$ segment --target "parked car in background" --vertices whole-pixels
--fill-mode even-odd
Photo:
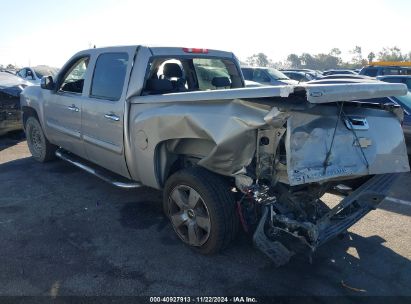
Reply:
[[[42,77],[48,75],[55,76],[59,70],[56,68],[45,66],[37,66],[35,67],[26,67],[19,70],[16,74],[19,77],[34,84],[40,84],[41,80]]]
[[[3,72],[11,74],[16,75],[16,73],[17,71],[13,69],[2,68],[1,70],[0,68],[0,72]]]
[[[403,107],[404,111],[404,119],[402,125],[404,132],[405,142],[406,140],[407,151],[409,155],[410,158],[411,156],[411,95],[410,91],[406,94],[408,95],[401,96],[389,97],[389,98]]]
[[[373,79],[373,78],[368,76],[355,74],[334,74],[330,75],[327,75],[320,78],[318,78],[324,80],[327,79]]]
[[[281,69],[280,71],[284,73],[287,72],[302,72],[307,74],[311,76],[313,80],[314,79],[317,79],[321,77],[323,73],[317,70],[307,69]]]
[[[381,81],[393,83],[403,83],[407,85],[409,92],[411,89],[411,75],[388,75],[384,76],[377,76],[377,79]]]
[[[294,84],[298,84],[298,81],[293,80],[288,77],[280,71],[276,69],[268,67],[241,67],[242,72],[245,80],[249,80],[266,85],[275,85]]]
[[[407,67],[401,66],[401,64],[400,63],[392,62],[392,65],[390,65],[391,62],[387,63],[387,62],[383,63],[376,63],[372,65],[366,66],[361,69],[359,73],[360,75],[364,75],[372,77],[374,77],[386,75],[411,75],[411,67]],[[408,63],[403,63],[406,64],[410,64]]]
[[[310,74],[306,72],[298,71],[282,71],[286,76],[298,82],[305,82],[310,81],[316,79]]]
[[[20,94],[26,86],[31,84],[23,80],[16,76],[9,73],[4,72],[0,72],[0,136],[12,131],[21,130],[23,127],[21,118],[20,101]]]
[[[339,75],[343,74],[354,75],[358,74],[354,71],[352,70],[335,69],[334,69],[332,70],[328,70],[323,72],[323,76],[331,75],[335,74],[339,74]]]
[[[258,87],[263,86],[263,84],[256,82],[248,80],[244,80],[245,84],[245,87]]]

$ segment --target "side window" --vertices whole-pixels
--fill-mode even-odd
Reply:
[[[242,69],[242,74],[243,72],[244,79],[249,80],[251,81],[253,77],[253,73],[251,69]]]
[[[407,69],[400,69],[399,72],[400,75],[407,75],[408,72]]]
[[[60,91],[76,93],[82,93],[84,84],[84,80],[88,65],[89,61],[89,57],[82,57],[73,64],[68,70],[65,74],[59,89]]]
[[[307,81],[309,81],[313,80],[313,78],[310,74],[306,73],[305,72],[305,77]]]
[[[23,69],[21,70],[17,73],[20,77],[25,78],[26,76],[26,69]]]
[[[383,73],[381,74],[386,75],[398,75],[400,74],[399,69],[391,68],[385,68],[384,70],[383,68]]]
[[[378,73],[378,69],[376,68],[367,68],[365,69],[363,74],[367,76],[374,77],[376,77]]]
[[[270,80],[270,78],[266,75],[264,70],[257,69],[253,71],[255,72],[254,73],[253,80],[257,82],[269,82]]]
[[[294,76],[294,78],[293,79],[297,81],[302,81],[304,77],[302,74],[297,73],[293,74]]]
[[[128,62],[128,53],[106,53],[100,55],[97,60],[94,72],[90,94],[90,96],[114,101],[119,100],[122,94]]]

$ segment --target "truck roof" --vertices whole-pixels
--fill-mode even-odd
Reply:
[[[161,47],[157,46],[135,45],[125,45],[123,46],[111,46],[98,48],[94,48],[81,51],[78,53],[87,52],[92,52],[94,51],[99,53],[112,50],[119,49],[126,47],[133,47],[137,48],[140,47],[144,47],[150,50],[151,54],[154,56],[173,56],[194,55],[200,57],[204,56],[205,57],[219,57],[234,58],[234,53],[225,51],[211,49],[199,48],[174,47]]]

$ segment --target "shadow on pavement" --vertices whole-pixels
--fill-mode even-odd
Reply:
[[[411,295],[411,262],[385,245],[385,240],[378,236],[362,236],[353,232],[343,240],[333,240],[318,249],[311,265],[305,256],[297,256],[282,268],[275,268],[268,258],[253,248],[249,237],[242,232],[228,249],[219,254],[211,256],[202,256],[182,244],[163,215],[161,205],[161,192],[145,188],[126,191],[114,188],[94,177],[60,161],[40,165],[30,158],[25,158],[0,164],[0,225],[0,258],[0,295],[24,294],[47,295],[54,285],[59,282],[58,295],[156,295],[161,294],[186,296],[191,295],[248,295],[252,296],[279,295]],[[398,233],[394,230],[389,234],[393,238],[390,243],[395,241]]]
[[[25,140],[25,135],[23,131],[14,131],[16,132],[11,132],[5,135],[1,136],[0,137],[0,151],[1,151],[17,144]]]
[[[385,240],[377,235],[368,237],[364,237],[354,233],[350,233],[344,240],[334,239],[318,249],[314,256],[313,263],[309,264],[307,259],[301,255],[294,258],[289,264],[277,269],[272,266],[260,271],[264,274],[261,278],[268,276],[264,279],[276,280],[277,289],[280,285],[285,292],[295,285],[295,290],[290,293],[296,295],[326,295],[369,296],[382,295],[386,296],[401,295],[411,296],[411,292],[407,286],[411,283],[411,261],[398,254],[384,245]],[[267,291],[259,290],[268,295]]]

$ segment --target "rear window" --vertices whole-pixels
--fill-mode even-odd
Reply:
[[[235,61],[229,58],[203,58],[183,56],[170,58],[158,57],[154,57],[150,62],[150,69],[146,77],[145,85],[142,95],[148,95],[163,94],[180,92],[195,91],[201,91],[221,89],[239,88],[244,86],[241,74]]]
[[[105,53],[107,54],[102,54],[98,57],[95,68],[93,77],[90,95],[97,98],[112,100],[119,100],[122,94],[128,62],[128,53]]]
[[[211,90],[217,88],[213,84],[213,79],[217,77],[224,77],[230,79],[230,76],[226,66],[220,59],[210,59],[194,58],[193,63],[196,73],[198,81],[199,90]],[[231,80],[229,85],[231,87]],[[221,87],[226,87],[225,85]]]

